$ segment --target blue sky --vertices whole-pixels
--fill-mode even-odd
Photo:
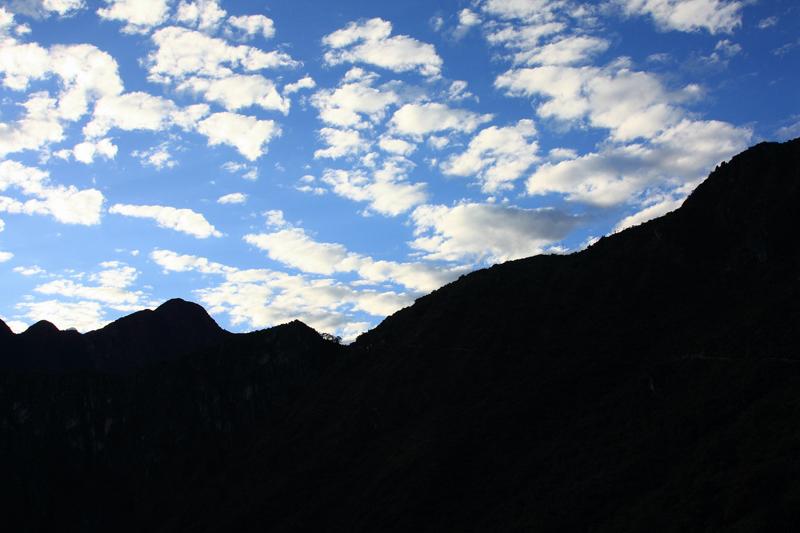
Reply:
[[[475,268],[540,253],[564,253],[581,249],[599,237],[673,210],[714,166],[755,142],[800,137],[800,7],[792,0],[613,0],[584,3],[570,0],[372,1],[10,0],[0,12],[0,316],[18,332],[41,318],[86,332],[133,311],[179,296],[202,303],[224,328],[241,331],[267,327],[298,318],[318,329],[351,339],[414,299]]]

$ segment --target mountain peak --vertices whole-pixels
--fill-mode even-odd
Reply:
[[[0,320],[0,338],[4,338],[13,336],[14,334],[10,327],[2,320]]]
[[[50,322],[46,320],[41,320],[28,327],[23,334],[26,335],[39,335],[51,333],[56,333],[60,331],[57,326]]]

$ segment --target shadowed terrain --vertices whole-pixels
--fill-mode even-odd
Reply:
[[[18,336],[0,325],[0,451],[4,469],[3,494],[11,519],[30,530],[283,531],[783,531],[800,521],[800,320],[800,247],[796,231],[800,200],[800,140],[757,145],[715,169],[676,212],[599,241],[585,251],[565,256],[537,256],[474,272],[418,300],[344,348],[297,322],[240,336],[222,331],[199,306],[176,300],[83,335],[40,322]]]

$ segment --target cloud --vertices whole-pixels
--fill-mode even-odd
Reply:
[[[269,233],[249,234],[244,237],[245,242],[267,252],[268,258],[306,273],[329,275],[346,272],[358,273],[360,281],[372,284],[396,283],[418,292],[427,292],[435,289],[450,281],[459,274],[464,272],[464,268],[443,268],[421,263],[400,263],[392,261],[376,260],[371,257],[349,251],[344,245],[337,243],[327,243],[314,240],[302,228],[292,227],[279,227],[277,231]]]
[[[367,202],[371,210],[387,216],[397,216],[417,205],[427,201],[426,185],[422,183],[411,183],[406,180],[410,162],[401,158],[394,158],[384,163],[384,165],[370,174],[360,169],[347,170],[341,169],[326,169],[323,174],[322,181],[332,188],[333,192],[338,195],[359,202]]]
[[[10,260],[14,257],[14,253],[4,251],[0,251],[0,263],[2,263],[6,262]]]
[[[241,173],[242,178],[250,181],[254,181],[258,179],[258,168],[244,163],[229,161],[222,165],[222,169],[232,174]]]
[[[245,324],[257,328],[269,327],[296,319],[302,320],[319,331],[335,332],[349,341],[369,327],[370,323],[355,318],[352,313],[359,311],[374,316],[384,316],[412,303],[413,299],[407,295],[391,291],[378,291],[370,289],[356,289],[346,284],[327,278],[312,278],[302,274],[296,275],[264,269],[254,269],[244,270],[214,262],[202,257],[180,254],[167,250],[155,250],[150,257],[167,272],[198,272],[208,275],[217,275],[223,277],[220,284],[195,291],[200,300],[213,313],[227,313],[234,325]]]
[[[31,215],[35,214],[51,216],[59,222],[67,224],[90,225],[99,224],[103,205],[105,200],[103,194],[95,189],[80,190],[73,186],[54,185],[50,182],[49,173],[33,167],[28,167],[15,161],[5,160],[0,163],[0,193],[12,187],[20,190],[23,194],[33,198],[23,201],[0,195],[0,212]]]
[[[436,77],[440,74],[442,62],[433,45],[419,41],[409,36],[403,35],[392,36],[392,23],[379,18],[374,18],[365,21],[349,23],[346,27],[325,36],[322,41],[327,50],[324,55],[325,62],[329,65],[336,65],[344,63],[365,63],[397,72],[416,71],[425,76]]]
[[[115,204],[109,209],[109,213],[138,218],[147,218],[155,220],[159,227],[175,230],[202,239],[210,237],[220,237],[223,235],[216,228],[207,221],[203,215],[189,209],[180,209],[168,206],[154,205],[141,205]]]
[[[451,207],[440,205],[424,205],[416,208],[411,216],[415,229],[415,239],[409,243],[412,247],[426,253],[425,259],[451,261],[468,260],[494,263],[534,255],[542,252],[550,245],[563,239],[581,222],[580,218],[550,208],[530,209],[492,204],[462,203]]]
[[[16,308],[22,311],[24,316],[31,322],[42,320],[47,320],[62,330],[74,328],[81,332],[85,332],[100,329],[109,322],[104,317],[101,303],[94,301],[65,302],[60,300],[46,300],[48,301],[24,302],[17,304]]]
[[[132,34],[140,34],[149,33],[153,28],[162,24],[167,20],[170,8],[168,0],[105,0],[107,6],[97,10],[97,15],[103,19],[124,22],[122,32]]]
[[[283,91],[283,95],[289,95],[304,89],[312,89],[316,87],[316,82],[309,76],[307,75],[300,79],[296,82],[285,85]]]
[[[197,77],[188,78],[177,86],[178,91],[188,91],[198,94],[202,94],[206,101],[220,103],[227,111],[234,111],[248,107],[257,106],[267,110],[276,110],[286,114],[290,111],[290,99],[283,98],[272,81],[259,75],[243,75],[235,74],[224,78],[212,79]]]
[[[212,146],[223,144],[235,147],[245,158],[252,161],[264,155],[267,151],[266,145],[274,138],[281,134],[281,128],[272,120],[260,120],[250,116],[227,112],[214,113],[209,117],[199,122],[197,129],[200,133],[208,137],[208,144]]]
[[[458,12],[458,25],[453,31],[453,37],[456,39],[461,39],[474,27],[480,24],[481,20],[478,14],[467,8],[465,8]]]
[[[143,306],[144,292],[129,289],[138,277],[139,273],[135,268],[120,262],[112,261],[101,263],[102,270],[89,276],[89,281],[95,284],[87,285],[66,277],[59,278],[34,287],[35,292],[49,296],[58,296],[92,301],[104,304],[115,310],[128,312],[138,310]]]
[[[13,269],[14,272],[27,277],[32,276],[44,274],[47,272],[37,265],[33,265],[29,267],[20,266]]]
[[[762,19],[758,22],[757,27],[763,30],[775,26],[778,22],[778,18],[775,16],[771,16]]]
[[[513,96],[538,96],[542,98],[536,109],[540,117],[572,122],[587,120],[592,127],[610,129],[612,139],[619,141],[631,140],[640,137],[651,138],[680,121],[683,112],[674,104],[687,96],[685,92],[694,90],[697,86],[688,86],[683,93],[669,93],[654,74],[612,65],[606,68],[590,67],[569,67],[549,66],[508,70],[496,79],[495,86]]]
[[[42,18],[50,16],[54,14],[60,17],[68,17],[73,15],[86,7],[84,0],[10,0],[8,7],[13,13],[20,14],[37,18]]]
[[[149,166],[159,170],[176,167],[178,163],[172,156],[169,150],[169,145],[165,142],[146,150],[134,150],[131,155],[139,159],[142,165]]]
[[[648,144],[632,144],[620,146],[608,146],[599,151],[556,163],[547,163],[539,167],[527,181],[528,194],[537,195],[556,193],[563,194],[568,201],[576,201],[602,206],[611,206],[629,202],[638,202],[640,194],[649,189],[658,188],[670,189],[694,182],[703,177],[721,161],[743,150],[751,139],[752,133],[749,129],[736,127],[724,122],[684,120],[660,134]]]
[[[475,176],[480,181],[482,190],[489,193],[512,188],[514,182],[537,160],[538,145],[535,139],[537,132],[532,120],[523,119],[513,126],[503,127],[491,126],[480,131],[470,142],[466,151],[452,156],[441,165],[443,172],[448,175],[467,176]]]
[[[359,131],[351,129],[347,130],[332,128],[323,128],[319,131],[320,139],[327,144],[327,148],[323,149],[319,149],[314,152],[314,158],[330,158],[334,159],[358,154],[367,150],[370,143],[362,138]]]
[[[57,118],[56,109],[56,100],[48,97],[46,93],[33,93],[22,106],[25,110],[24,115],[17,121],[10,123],[0,123],[0,156],[22,151],[39,149],[50,143],[61,141],[64,137],[64,129]]]
[[[636,226],[655,218],[662,216],[680,207],[686,196],[685,194],[676,197],[672,195],[663,196],[631,215],[625,217],[616,224],[612,231],[616,233],[630,227]]]
[[[233,30],[232,33],[239,32],[248,38],[252,38],[259,35],[266,39],[272,38],[275,34],[275,30],[273,21],[264,15],[248,15],[243,16],[237,16],[229,17],[226,24]]]
[[[311,103],[318,109],[320,120],[331,125],[343,127],[366,128],[371,124],[383,119],[385,115],[387,107],[400,101],[400,97],[392,89],[372,87],[378,76],[366,72],[359,68],[353,68],[347,73],[338,87],[334,89],[321,89],[311,97]]]
[[[105,97],[99,100],[95,107],[92,118],[83,128],[83,133],[90,138],[96,138],[104,135],[114,128],[129,131],[141,130],[156,131],[164,130],[173,125],[179,125],[188,129],[194,126],[197,120],[208,113],[208,107],[202,104],[181,109],[171,100],[143,92],[132,92],[119,95]]]
[[[706,29],[710,34],[723,33],[731,33],[741,25],[741,11],[746,3],[736,0],[618,0],[627,15],[651,16],[660,29],[667,30],[674,30],[686,32],[691,32]]]
[[[480,125],[492,119],[493,115],[489,114],[478,114],[467,110],[451,108],[443,104],[435,103],[426,103],[422,104],[406,104],[396,111],[390,120],[390,124],[394,130],[401,134],[415,136],[425,135],[431,133],[452,130],[462,132],[472,132]]]
[[[114,159],[118,151],[118,147],[108,138],[104,138],[97,141],[85,141],[74,146],[71,153],[77,161],[86,164],[91,164],[97,156],[107,159]]]
[[[220,7],[216,0],[203,0],[191,1],[181,0],[176,13],[176,20],[182,24],[197,28],[202,31],[212,32],[216,30],[226,15],[226,11]]]
[[[407,156],[414,152],[417,146],[405,140],[384,136],[379,139],[379,147],[384,151],[396,155]]]
[[[157,49],[149,54],[146,62],[149,74],[148,80],[159,83],[170,83],[191,76],[203,76],[213,78],[224,78],[234,74],[233,69],[240,68],[246,71],[256,71],[269,68],[284,67],[297,67],[299,63],[283,52],[274,51],[266,52],[257,48],[245,45],[230,45],[223,39],[211,37],[197,31],[174,26],[158,29],[152,37]]]
[[[217,203],[226,205],[227,204],[240,204],[245,203],[247,199],[247,195],[243,193],[232,193],[221,196],[217,199]]]

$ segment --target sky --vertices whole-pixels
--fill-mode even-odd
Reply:
[[[235,332],[261,329],[296,319],[348,341],[414,300],[470,271],[496,263],[543,253],[571,253],[605,236],[673,210],[714,167],[754,143],[800,137],[800,5],[794,0],[454,0],[450,1],[280,0],[273,1],[163,0],[3,0],[0,9],[0,317],[18,333],[40,319],[84,332],[176,296],[201,303],[222,326]]]

